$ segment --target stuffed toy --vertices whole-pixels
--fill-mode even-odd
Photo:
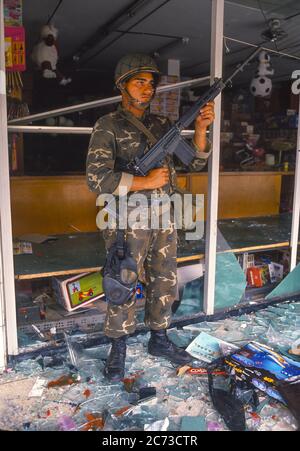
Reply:
[[[254,96],[265,97],[270,96],[272,89],[272,80],[267,76],[273,75],[275,70],[271,69],[270,61],[270,57],[266,51],[262,50],[259,54],[259,63],[258,68],[255,76],[252,80],[250,86],[250,91]]]
[[[56,78],[60,85],[65,85],[71,82],[71,78],[65,78],[63,74],[61,74],[57,67],[58,55],[56,40],[57,39],[58,31],[54,26],[48,25],[44,25],[41,30],[41,39],[35,46],[32,53],[32,59],[37,65],[40,70],[42,70],[42,76],[47,79]]]

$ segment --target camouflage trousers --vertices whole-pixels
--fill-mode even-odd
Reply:
[[[172,312],[172,306],[177,294],[177,265],[176,261],[177,251],[177,231],[174,226],[174,220],[169,220],[168,228],[161,229],[126,229],[126,240],[129,245],[131,254],[137,263],[139,278],[145,282],[145,305],[144,322],[150,329],[155,330],[166,329],[170,325]],[[112,338],[117,338],[127,334],[131,334],[135,331],[136,325],[136,299],[134,295],[125,304],[116,306],[108,304],[106,317],[104,327],[104,334]],[[116,230],[106,229],[103,234],[107,251],[116,239]]]

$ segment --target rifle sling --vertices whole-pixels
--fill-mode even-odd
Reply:
[[[137,128],[147,137],[149,141],[152,146],[158,141],[156,137],[151,133],[141,121],[134,116],[130,116],[126,114],[122,114],[125,119],[127,120]]]

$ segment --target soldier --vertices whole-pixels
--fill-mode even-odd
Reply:
[[[148,108],[153,97],[160,78],[160,73],[155,62],[150,56],[142,54],[125,55],[117,65],[115,73],[115,83],[122,96],[122,103],[116,111],[102,117],[96,122],[90,140],[87,158],[87,182],[90,190],[100,194],[108,193],[117,196],[120,192],[143,193],[149,200],[152,194],[160,195],[173,193],[176,182],[176,173],[172,156],[167,158],[162,167],[152,169],[146,177],[134,176],[126,171],[126,164],[134,158],[140,150],[145,154],[151,146],[151,135],[157,140],[163,136],[171,125],[167,118],[149,114]],[[173,215],[171,214],[168,227],[153,229],[127,228],[125,235],[130,252],[136,263],[138,275],[144,274],[146,284],[145,323],[150,329],[151,335],[148,345],[148,351],[151,355],[164,357],[179,365],[188,363],[192,358],[186,351],[176,346],[168,338],[166,331],[171,321],[172,305],[175,299],[177,290],[176,266],[177,238]],[[136,300],[134,295],[121,305],[108,304],[104,332],[111,340],[112,346],[103,372],[109,380],[121,380],[124,376],[126,349],[126,338],[135,331],[135,314]],[[196,156],[188,169],[192,171],[200,171],[205,165],[210,152],[206,136],[207,127],[214,121],[214,106],[213,101],[201,110],[195,122],[195,134],[193,140]],[[107,252],[116,241],[116,230],[106,229],[103,233]],[[143,127],[147,128],[150,133],[143,133]]]

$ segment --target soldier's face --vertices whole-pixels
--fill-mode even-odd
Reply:
[[[155,91],[155,81],[152,73],[145,72],[141,72],[128,80],[126,84],[126,88],[131,97],[135,99],[142,104],[145,104],[145,107],[152,99],[153,95]]]

